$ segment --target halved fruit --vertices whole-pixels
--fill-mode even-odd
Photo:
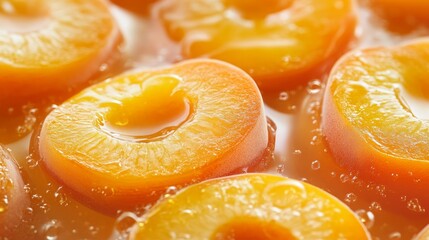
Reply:
[[[14,160],[9,151],[0,145],[0,236],[7,238],[10,235],[17,229],[15,229],[21,222],[23,213],[25,208],[29,206],[29,199],[27,195],[24,191],[24,183]]]
[[[180,42],[184,58],[207,57],[223,60],[238,66],[250,74],[262,89],[275,89],[307,80],[320,74],[325,67],[343,52],[354,35],[356,20],[353,1],[349,0],[272,0],[268,1],[210,0],[184,0],[180,1],[164,0],[158,5],[158,14],[168,34],[172,39]]]
[[[245,174],[206,181],[186,188],[175,195],[163,200],[151,209],[141,222],[136,224],[131,235],[130,239],[209,239],[213,240],[252,239],[258,240],[281,239],[370,239],[369,234],[351,210],[339,200],[320,189],[309,184],[278,176],[263,174]]]
[[[223,62],[207,60],[195,60],[181,63],[168,68],[144,71],[139,73],[124,75],[91,87],[70,99],[49,114],[44,122],[40,136],[40,153],[48,170],[61,181],[94,205],[111,211],[118,208],[131,208],[135,205],[153,203],[170,186],[181,186],[206,179],[225,175],[241,167],[249,165],[263,155],[268,143],[267,121],[264,112],[261,96],[251,77],[241,70]]]
[[[2,104],[15,102],[30,96],[39,96],[46,92],[63,90],[69,87],[86,81],[90,76],[94,75],[116,47],[120,41],[120,33],[105,1],[101,0],[31,0],[25,1],[17,0],[2,1],[0,8],[0,85],[0,100]]]
[[[390,48],[379,48],[363,50],[352,53],[340,60],[331,73],[324,98],[322,113],[322,129],[335,159],[342,165],[357,171],[361,175],[386,185],[411,199],[418,198],[423,210],[429,207],[429,198],[426,193],[426,187],[429,182],[429,120],[418,113],[414,99],[428,107],[429,85],[429,71],[427,67],[429,63],[429,39],[423,39],[406,45]]]

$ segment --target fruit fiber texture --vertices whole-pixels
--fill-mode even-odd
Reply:
[[[135,225],[131,239],[216,239],[222,240],[227,239],[321,239],[369,239],[369,235],[363,225],[349,208],[340,201],[324,191],[309,184],[278,176],[263,174],[246,174],[211,180],[191,186],[166,199],[158,204],[145,216],[143,221]]]
[[[241,68],[250,74],[255,80],[260,88],[266,90],[274,90],[304,82],[319,75],[329,63],[335,60],[347,47],[354,35],[356,20],[353,1],[347,0],[323,0],[268,1],[261,5],[259,1],[184,0],[182,1],[167,0],[161,1],[157,9],[157,15],[162,22],[169,36],[174,40],[179,42],[182,48],[182,53],[185,58],[206,57],[218,59],[229,62]]]
[[[418,98],[427,99],[429,95],[428,69],[426,67],[429,61],[429,42],[426,38],[409,44],[390,48],[381,48],[362,50],[349,54],[339,61],[330,76],[325,95],[322,113],[322,128],[334,157],[341,164],[347,167],[358,171],[361,175],[387,185],[396,190],[417,197],[427,205],[426,186],[429,182],[429,123],[427,119],[420,118],[415,115],[404,97],[405,92]]]
[[[90,202],[104,205],[106,209],[127,208],[140,204],[152,203],[170,186],[181,186],[209,178],[222,176],[256,161],[263,155],[268,143],[267,121],[264,112],[261,96],[253,80],[243,71],[229,64],[212,60],[197,60],[180,63],[171,67],[124,75],[88,88],[64,103],[47,116],[40,134],[40,153],[48,170],[59,179]],[[157,125],[163,118],[167,124],[173,124],[169,130]],[[127,127],[142,132],[141,136],[129,135]],[[175,113],[175,106],[183,107],[185,115]],[[179,115],[180,121],[174,121]],[[151,119],[159,117],[156,122]]]
[[[105,1],[101,0],[34,0],[24,1],[15,0],[7,2],[0,7],[0,58],[0,100],[4,103],[12,104],[23,99],[57,91],[64,91],[69,87],[81,84],[97,72],[101,64],[105,62],[120,42],[121,38],[119,30],[111,14]]]

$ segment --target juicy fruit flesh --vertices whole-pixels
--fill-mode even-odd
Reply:
[[[268,142],[267,125],[263,109],[261,96],[254,82],[243,72],[230,65],[216,61],[198,60],[181,63],[174,67],[123,76],[91,87],[72,98],[56,109],[46,118],[42,128],[39,148],[45,164],[52,173],[81,194],[107,202],[111,201],[120,206],[130,202],[153,201],[141,197],[171,186],[181,185],[207,178],[224,175],[249,164],[261,157],[264,152]],[[180,95],[173,94],[163,101],[183,99],[183,92],[193,107],[192,117],[167,136],[149,141],[129,141],[112,136],[100,130],[98,117],[108,115],[112,107],[134,98],[138,101],[139,96],[155,99],[173,92]],[[95,194],[92,189],[106,186],[115,193],[107,197]],[[176,76],[184,81],[178,82],[170,76]],[[82,179],[82,175],[92,178],[91,181]],[[142,91],[142,88],[151,88],[151,91]],[[157,102],[154,107],[164,104]],[[151,119],[155,116],[144,116]]]
[[[58,1],[41,1],[42,4],[46,4],[46,13],[49,19],[49,24],[42,24],[47,27],[27,33],[18,33],[14,31],[10,32],[4,30],[0,30],[0,43],[3,47],[0,57],[0,64],[24,68],[33,68],[43,66],[50,68],[56,65],[61,65],[65,63],[72,63],[99,49],[106,41],[112,33],[114,23],[110,14],[102,3],[95,1],[91,2],[76,0],[62,0]],[[24,18],[28,15],[21,14],[15,17]],[[3,15],[2,18],[7,18],[7,15]],[[98,26],[104,26],[102,29]]]
[[[176,91],[176,87],[180,84],[181,78],[174,76],[156,76],[143,82],[141,89],[141,95],[133,98],[127,99],[117,105],[112,107],[104,116],[100,118],[100,128],[115,137],[125,140],[134,140],[138,142],[148,142],[165,138],[171,134],[187,121],[192,113],[190,103],[183,91]]]
[[[260,174],[246,174],[209,181],[191,186],[158,204],[149,212],[144,221],[136,225],[133,239],[168,239],[174,236],[179,239],[189,235],[193,239],[217,239],[216,235],[221,238],[226,233],[231,232],[231,224],[251,223],[262,229],[269,223],[274,231],[265,232],[275,234],[281,232],[285,234],[282,239],[365,239],[369,238],[366,231],[359,221],[349,209],[339,201],[328,194],[311,185],[277,176]],[[233,227],[236,233],[242,232],[237,225]]]
[[[13,161],[14,161],[10,153],[0,144],[0,236],[8,238],[15,230],[15,228],[21,224],[21,219],[25,208],[28,207],[29,203],[27,195],[23,190],[24,184],[19,172],[18,168]]]
[[[0,88],[0,101],[6,103],[7,106],[18,106],[27,100],[45,94],[60,94],[71,88],[80,86],[98,71],[100,66],[114,53],[120,42],[120,33],[105,1],[101,0],[86,1],[82,0],[64,0],[28,1],[14,0],[14,1],[1,1],[0,23],[2,27],[0,31],[0,84],[5,87]]]
[[[226,61],[240,67],[253,76],[259,84],[266,78],[268,82],[274,82],[273,78],[292,76],[311,75],[326,61],[347,45],[348,40],[352,38],[354,30],[355,20],[352,1],[345,0],[339,1],[334,0],[324,1],[312,0],[279,2],[281,1],[271,1],[263,6],[279,10],[269,4],[279,4],[284,8],[277,12],[260,17],[251,18],[243,17],[243,12],[253,14],[246,9],[247,5],[251,6],[253,2],[241,1],[244,6],[231,1],[190,0],[188,1],[166,1],[160,11],[160,16],[171,38],[181,42],[183,55],[188,58],[205,56]],[[262,9],[259,5],[257,9]]]
[[[429,94],[429,84],[427,77],[429,73],[425,67],[429,58],[428,43],[421,43],[390,49],[375,49],[352,55],[340,64],[331,79],[332,83],[328,90],[333,97],[336,106],[341,114],[360,134],[367,142],[380,151],[389,155],[422,160],[428,160],[429,150],[427,146],[429,142],[429,124],[427,119],[416,118],[403,95],[404,88],[410,94],[420,98],[427,98]]]

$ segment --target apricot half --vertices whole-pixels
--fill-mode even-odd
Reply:
[[[213,240],[250,239],[254,240],[285,239],[369,239],[369,235],[362,224],[349,208],[336,198],[320,189],[309,184],[278,176],[263,174],[244,174],[218,179],[214,179],[187,187],[175,195],[160,202],[151,209],[141,222],[134,227],[131,239],[209,239]]]
[[[89,1],[81,0],[9,0],[0,2],[0,71],[0,102],[9,103],[24,98],[56,90],[63,90],[69,87],[83,82],[98,71],[99,67],[108,57],[117,46],[120,41],[120,33],[105,1],[101,0],[93,0]]]
[[[108,209],[133,207],[137,204],[153,203],[168,186],[181,186],[208,178],[222,176],[247,165],[258,159],[263,155],[268,143],[267,123],[260,94],[251,77],[238,68],[223,62],[207,60],[185,62],[166,68],[121,76],[90,87],[67,101],[49,114],[43,124],[40,135],[40,153],[48,170],[66,185],[81,195],[89,202]]]
[[[12,234],[20,223],[25,208],[29,206],[29,199],[27,195],[24,191],[24,183],[12,156],[4,147],[0,145],[0,236],[8,238],[7,237]]]
[[[220,59],[231,63],[241,68],[250,74],[262,89],[275,89],[307,80],[319,74],[325,66],[343,51],[353,37],[356,21],[353,0],[276,0],[264,1],[252,0],[248,1],[232,0],[184,0],[180,1],[164,0],[158,6],[158,14],[165,27],[167,33],[174,40],[180,42],[184,58],[206,57]]]
[[[358,170],[360,174],[383,183],[403,193],[410,194],[419,198],[420,202],[425,201],[428,205],[428,198],[425,190],[429,180],[429,123],[427,118],[418,116],[410,100],[417,99],[429,106],[427,101],[429,94],[428,70],[429,58],[429,39],[424,39],[406,45],[389,48],[377,48],[358,51],[348,55],[338,62],[330,75],[324,99],[322,111],[322,129],[333,155],[338,162],[347,167]]]

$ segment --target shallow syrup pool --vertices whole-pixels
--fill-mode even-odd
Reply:
[[[332,158],[320,130],[320,109],[326,75],[313,80],[307,84],[291,89],[280,90],[273,93],[263,93],[267,116],[273,120],[277,126],[275,157],[273,161],[267,163],[267,172],[286,176],[308,182],[324,189],[337,197],[353,209],[371,233],[374,239],[410,239],[426,225],[429,206],[420,206],[418,199],[395,193],[386,187],[361,179],[358,172],[351,172],[339,167]],[[125,238],[128,230],[150,206],[142,206],[134,212],[118,212],[117,216],[108,216],[91,209],[75,200],[65,188],[46,174],[34,151],[34,144],[38,136],[32,134],[50,109],[61,102],[62,97],[48,97],[41,102],[31,103],[22,108],[10,109],[8,116],[1,120],[0,132],[3,136],[1,141],[12,142],[6,145],[12,152],[20,166],[26,184],[24,189],[31,197],[31,207],[26,209],[24,222],[13,239],[118,239]],[[119,23],[124,35],[125,41],[123,49],[124,54],[119,64],[111,64],[107,63],[100,68],[100,75],[95,81],[109,77],[125,70],[165,65],[180,59],[178,47],[169,41],[160,28],[146,13],[137,14],[112,6],[112,10]],[[429,35],[429,29],[409,21],[400,26],[389,25],[366,7],[362,6],[359,8],[360,22],[357,32],[358,38],[351,48],[357,48],[382,45],[393,45],[420,36]],[[15,129],[20,135],[19,140],[15,140],[15,134],[10,134],[10,129]],[[108,189],[96,189],[107,196],[112,193]],[[165,194],[173,194],[176,190],[173,185]],[[48,102],[49,107],[40,107]],[[362,0],[360,5],[367,5]]]

